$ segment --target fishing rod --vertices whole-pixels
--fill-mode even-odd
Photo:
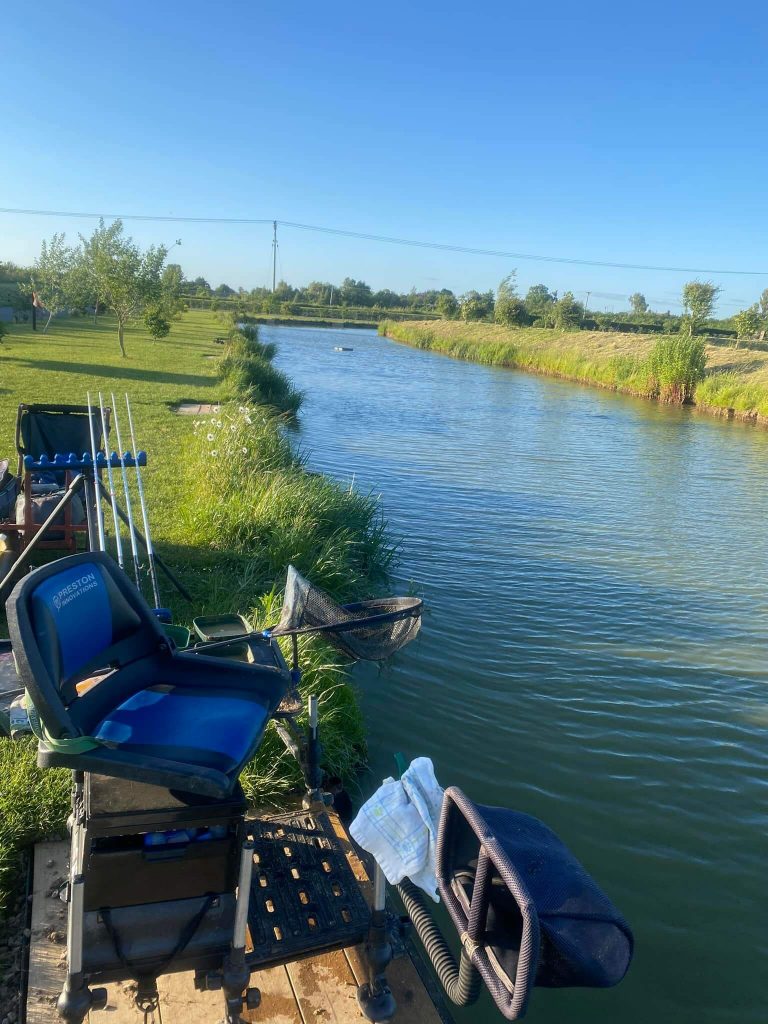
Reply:
[[[160,610],[160,600],[154,551],[150,532],[147,509],[139,460],[139,453],[136,443],[135,433],[129,397],[126,392],[125,399],[131,439],[133,460],[135,465],[140,506],[145,537],[152,591],[156,609]]]
[[[94,499],[96,506],[96,513],[98,532],[99,551],[106,551],[106,546],[104,528],[103,512],[101,504],[101,497],[99,488],[100,480],[98,473],[96,441],[93,420],[93,416],[90,392],[87,392],[87,403],[93,468],[94,482]]]
[[[138,549],[134,522],[133,518],[129,485],[124,451],[120,433],[119,420],[114,393],[111,393],[112,412],[117,442],[124,491],[130,541],[136,586],[140,589],[140,569]]]
[[[120,523],[117,510],[117,502],[112,469],[112,461],[107,452],[108,428],[102,394],[99,392],[98,396],[103,438],[106,458],[109,495],[113,515],[118,564],[120,568],[124,570],[124,563],[122,541],[120,531]]]

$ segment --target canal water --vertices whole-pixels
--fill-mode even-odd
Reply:
[[[442,784],[456,784],[480,802],[514,807],[542,818],[567,842],[633,924],[636,960],[623,984],[611,991],[536,991],[528,1017],[539,1024],[646,1024],[749,1024],[765,1021],[768,968],[768,804],[768,432],[544,378],[464,363],[392,343],[370,332],[270,329],[263,334],[279,344],[278,362],[307,393],[299,432],[312,466],[381,496],[391,532],[403,540],[395,592],[413,586],[426,600],[422,637],[383,668],[360,665],[355,672],[369,729],[372,775],[362,782],[365,795],[394,768],[392,753],[431,756]],[[486,1001],[456,1019],[484,1024],[499,1019]]]

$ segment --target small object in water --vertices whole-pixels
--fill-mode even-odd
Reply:
[[[341,352],[349,352],[353,351],[353,348],[349,347],[338,346],[334,346],[334,351]]]

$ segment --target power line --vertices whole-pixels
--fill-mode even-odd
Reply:
[[[768,277],[768,271],[654,265],[545,255],[482,248],[381,235],[301,223],[263,218],[250,218],[198,217],[103,213],[7,208],[0,207],[0,213],[22,215],[79,218],[98,218],[103,217],[125,220],[205,224],[256,225],[278,224],[283,227],[349,238],[449,252],[506,259],[617,269],[658,272]]]

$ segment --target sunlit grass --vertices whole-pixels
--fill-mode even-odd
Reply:
[[[275,346],[261,344],[254,330],[239,333],[229,354],[259,362],[259,390],[230,371],[226,383],[219,380],[222,350],[213,340],[222,334],[222,319],[210,313],[187,313],[163,342],[154,342],[138,328],[126,333],[128,359],[122,359],[108,317],[96,324],[85,318],[53,322],[49,335],[33,334],[28,325],[13,325],[0,352],[0,456],[13,456],[14,425],[19,402],[84,403],[86,392],[130,393],[140,446],[149,452],[145,479],[154,544],[193,594],[193,605],[186,604],[161,577],[161,598],[173,609],[175,621],[189,626],[194,615],[239,611],[261,625],[276,621],[289,562],[342,601],[368,596],[381,587],[394,554],[376,500],[305,469],[303,456],[294,450],[279,415],[297,409],[301,398],[283,374],[280,396],[261,387],[267,379]],[[69,773],[36,768],[33,744],[0,739],[0,902],[17,886],[21,851],[33,842],[62,831],[69,809]],[[323,766],[329,774],[348,779],[365,761],[365,729],[349,675],[334,651],[322,640],[302,638],[303,692],[319,695]],[[301,784],[299,769],[271,728],[260,749],[243,774],[243,786],[253,803],[278,802]],[[183,401],[213,404],[217,413],[193,420],[174,412]],[[218,404],[236,389],[239,398],[234,404]],[[271,407],[252,401],[256,394]]]
[[[548,329],[510,328],[494,324],[451,321],[407,323],[389,321],[381,324],[378,330],[395,340],[450,356],[488,365],[508,367],[567,379],[641,397],[689,401],[714,410],[730,410],[743,417],[768,416],[768,354],[764,347],[736,349],[723,341],[710,339],[704,345],[706,368],[703,379],[697,382],[698,371],[693,372],[684,351],[686,340],[677,335],[657,336],[610,332],[560,332]],[[655,345],[666,350],[665,361],[652,360]]]

